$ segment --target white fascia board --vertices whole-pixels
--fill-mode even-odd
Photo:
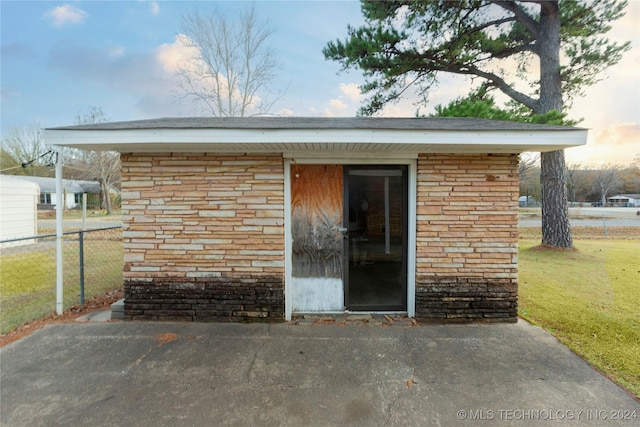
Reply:
[[[331,145],[333,150],[344,144],[366,144],[364,151],[376,151],[376,145],[394,145],[401,151],[403,146],[412,146],[411,151],[430,152],[430,146],[439,146],[438,152],[468,152],[471,148],[480,152],[491,152],[552,151],[586,144],[587,130],[581,129],[553,131],[441,131],[373,129],[145,129],[119,130],[73,130],[62,129],[45,131],[46,144],[92,150],[110,150],[122,152],[219,151],[244,151],[248,149],[260,151],[299,151],[304,144],[316,144]]]

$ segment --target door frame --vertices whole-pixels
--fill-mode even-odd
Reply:
[[[407,165],[395,163],[396,164],[386,164],[358,165],[348,164],[344,165],[343,202],[343,226],[348,228],[350,213],[350,201],[349,197],[350,189],[351,171],[373,171],[392,170],[401,171],[402,185],[402,200],[403,204],[402,227],[402,239],[403,243],[402,252],[402,265],[404,270],[405,278],[402,291],[402,305],[406,307],[408,290],[407,284],[408,252],[408,196],[409,186],[408,173],[409,173]],[[350,240],[346,238],[343,245],[343,253],[344,257],[343,268],[343,283],[344,301],[345,309],[354,312],[374,312],[378,310],[384,310],[385,312],[406,311],[406,309],[388,307],[388,309],[377,308],[364,305],[359,309],[349,308],[353,306],[350,300],[350,276],[351,272],[350,268],[351,250]]]
[[[363,155],[362,157],[358,157],[357,153],[346,153],[333,157],[327,153],[284,153],[284,233],[285,243],[284,263],[285,275],[285,320],[292,320],[292,246],[293,242],[291,229],[292,225],[291,210],[291,166],[295,164],[323,164],[360,165],[408,165],[408,172],[407,241],[407,282],[406,286],[407,296],[407,314],[410,318],[415,316],[415,284],[416,262],[416,225],[417,193],[417,154],[400,155],[391,153],[383,158]]]

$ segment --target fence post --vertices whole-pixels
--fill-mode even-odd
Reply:
[[[85,292],[84,270],[84,250],[83,252],[84,243],[83,245],[84,240],[83,236],[85,231],[81,230],[79,232],[79,263],[80,285],[80,305],[84,304],[85,296]]]
[[[56,148],[55,178],[56,186],[56,313],[59,315],[63,313],[63,282],[64,278],[63,273],[63,209],[65,201],[63,191],[62,171],[63,161],[61,149]]]
[[[84,305],[84,292],[85,288],[84,273],[84,264],[83,241],[84,230],[86,230],[86,220],[87,198],[87,193],[83,191],[82,196],[82,227],[79,233],[79,253],[80,293],[80,305]]]
[[[86,193],[82,193],[82,230],[86,230],[86,220],[87,200],[87,193],[85,192]]]

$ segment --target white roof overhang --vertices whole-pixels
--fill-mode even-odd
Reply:
[[[88,150],[128,152],[201,152],[234,153],[244,152],[259,153],[333,153],[337,152],[366,153],[385,155],[389,153],[519,153],[527,151],[544,152],[553,151],[586,144],[587,129],[552,126],[524,126],[514,129],[469,129],[462,127],[455,129],[378,128],[346,127],[270,127],[266,126],[236,127],[161,127],[123,128],[95,125],[47,129],[45,135],[47,144]]]

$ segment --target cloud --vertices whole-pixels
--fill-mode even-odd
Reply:
[[[328,102],[328,106],[323,111],[322,115],[326,117],[333,117],[348,116],[347,111],[348,105],[339,99],[333,99]]]
[[[589,132],[588,140],[585,146],[568,149],[566,153],[568,163],[581,163],[585,165],[598,165],[604,163],[609,163],[621,165],[626,165],[633,161],[634,156],[640,155],[640,123],[619,123],[602,128],[594,129]]]
[[[151,12],[153,16],[158,15],[159,11],[160,11],[160,7],[157,1],[151,1],[150,4]]]
[[[48,64],[50,68],[61,73],[78,84],[84,82],[108,89],[113,96],[117,93],[136,109],[139,116],[146,117],[193,115],[197,111],[189,105],[179,102],[175,76],[171,69],[161,58],[162,46],[153,51],[146,52],[128,51],[113,46],[101,48],[80,45],[75,43],[61,43],[54,46],[49,53]],[[94,100],[95,104],[101,100]]]
[[[120,46],[116,46],[112,48],[111,48],[108,53],[109,58],[114,59],[118,58],[124,55],[125,51],[124,47]]]
[[[358,107],[363,97],[360,92],[359,85],[354,83],[340,83],[339,90],[342,94],[337,97],[328,101],[321,115],[327,117],[335,117],[354,116]],[[312,114],[316,115],[318,114],[318,110],[312,107],[310,110]]]
[[[183,35],[178,35],[173,43],[163,44],[150,51],[130,51],[121,46],[107,46],[99,49],[94,46],[82,45],[73,42],[59,43],[53,46],[48,55],[48,64],[52,69],[60,71],[70,78],[75,80],[96,83],[142,97],[150,97],[157,100],[159,94],[166,96],[175,91],[177,84],[176,71],[191,52],[184,44]]]
[[[164,70],[168,73],[174,74],[185,67],[188,60],[198,54],[198,49],[192,46],[193,42],[185,34],[177,34],[173,42],[160,45],[156,50],[156,56],[157,60]]]
[[[112,47],[102,49],[94,47],[84,46],[72,43],[59,43],[54,46],[49,53],[48,62],[50,67],[63,71],[67,77],[89,81],[99,82],[111,86],[130,87],[144,87],[146,82],[153,81],[159,73],[152,68],[153,58],[150,54],[141,53],[125,55],[123,51],[118,54],[118,49],[114,51]]]
[[[621,123],[594,131],[593,140],[594,145],[600,145],[615,146],[631,144],[640,147],[640,123]]]
[[[291,117],[293,116],[293,112],[291,109],[285,108],[283,108],[277,112],[276,115],[282,117]]]
[[[417,108],[413,103],[406,101],[401,101],[395,104],[389,104],[384,107],[376,116],[383,117],[414,117],[416,112]]]
[[[363,95],[361,93],[359,85],[354,83],[347,84],[341,82],[340,87],[341,92],[347,96],[352,102],[359,102],[363,99]]]
[[[640,27],[638,23],[640,19],[640,1],[630,1],[626,8],[626,15],[612,25],[612,29],[606,37],[619,43],[631,40],[631,50],[624,53],[620,62],[606,69],[600,76],[602,80],[593,86],[586,89],[583,97],[576,98],[574,104],[569,111],[570,117],[584,118],[584,122],[578,125],[593,129],[592,134],[611,127],[614,123],[637,122],[640,115],[640,99],[638,95],[640,91],[640,82],[638,71],[640,67]]]
[[[53,8],[45,13],[45,18],[51,21],[55,27],[60,27],[69,24],[69,25],[82,23],[89,16],[86,12],[79,8],[65,3],[64,5]]]
[[[329,101],[329,106],[325,111],[327,116],[343,115],[341,113],[345,111],[348,107],[349,106],[342,101],[343,100],[337,99],[333,99]]]
[[[13,99],[20,98],[22,94],[18,91],[10,87],[4,86],[3,85],[0,89],[0,101],[4,103],[8,102],[8,101]]]
[[[160,10],[160,6],[158,2],[159,1],[138,0],[144,3],[148,3],[149,5],[150,11],[153,16],[155,16],[159,14]]]
[[[26,58],[35,57],[34,52],[30,45],[28,45],[22,42],[14,42],[2,46],[0,49],[0,54],[3,60],[10,58]]]

